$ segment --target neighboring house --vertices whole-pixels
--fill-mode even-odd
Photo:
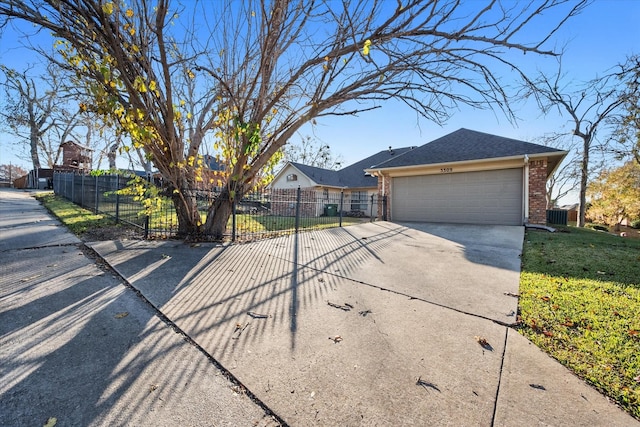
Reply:
[[[565,210],[568,212],[567,216],[567,220],[570,221],[577,221],[577,219],[579,208],[579,204],[577,203],[573,203],[575,204],[559,206],[561,207],[557,208],[561,210]]]
[[[304,191],[305,206],[306,208],[305,215],[324,215],[328,214],[327,207],[333,206],[334,212],[339,202],[342,200],[342,210],[346,213],[368,215],[372,213],[377,216],[377,207],[371,205],[372,196],[378,194],[378,179],[364,170],[377,164],[390,160],[407,152],[416,147],[409,147],[394,149],[390,149],[379,152],[356,163],[339,170],[332,170],[315,167],[289,161],[275,176],[269,188],[275,190],[293,190],[299,187]],[[276,213],[285,215],[293,213],[287,211],[288,207],[284,208],[275,206]]]
[[[544,224],[546,220],[546,181],[566,155],[566,151],[526,142],[470,130],[463,128],[403,154],[365,169],[368,173],[377,177],[380,195],[387,196],[387,218],[392,221],[413,221],[459,223],[519,225],[530,223]]]

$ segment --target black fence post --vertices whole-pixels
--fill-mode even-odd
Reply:
[[[295,233],[298,233],[299,229],[300,215],[301,192],[301,190],[300,185],[299,187],[298,185],[296,198],[295,217]]]
[[[237,222],[236,215],[237,212],[236,207],[236,202],[235,197],[232,201],[232,242],[236,241],[237,234],[236,236],[237,229],[237,225],[236,220]]]
[[[384,195],[383,198],[383,204],[382,202],[383,208],[382,217],[383,221],[387,221],[387,195]]]
[[[344,193],[344,189],[341,189],[340,205],[339,210],[339,227],[342,227],[343,211]]]
[[[146,214],[145,216],[144,229],[144,238],[147,239],[148,239],[149,233],[149,228],[150,218],[149,214]],[[149,173],[147,173],[147,182],[150,183],[151,181],[151,174]]]
[[[374,194],[371,195],[370,212],[370,222],[373,222],[373,208],[374,198]]]
[[[115,219],[116,223],[119,223],[120,221],[119,215],[120,205],[119,190],[116,190],[115,197]],[[119,183],[119,177],[118,179],[118,185]]]
[[[98,179],[99,178],[96,174],[95,179],[95,212],[98,213],[99,211],[99,197],[98,184],[99,186]]]

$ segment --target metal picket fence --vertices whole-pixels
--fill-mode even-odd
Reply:
[[[298,187],[290,189],[275,189],[249,193],[233,204],[231,217],[227,226],[226,241],[248,241],[309,230],[336,227],[380,219],[386,219],[387,205],[386,198],[360,191],[302,189]],[[117,192],[127,186],[132,177],[118,175],[104,175],[94,176],[70,173],[54,173],[53,185],[55,193],[91,211],[108,215],[121,222],[143,230],[145,238],[175,238],[178,230],[177,218],[171,200],[165,196],[151,215],[145,215],[141,202]],[[219,194],[214,191],[193,190],[191,194],[197,202],[201,212],[206,212],[207,208]]]

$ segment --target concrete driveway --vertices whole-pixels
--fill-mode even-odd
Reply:
[[[290,425],[346,426],[425,425],[487,426],[496,425],[626,425],[638,427],[638,423],[507,326],[515,318],[523,229],[519,227],[475,227],[380,222],[306,233],[240,245],[186,244],[179,242],[98,242],[91,246],[174,323],[224,366],[263,402]]]
[[[302,263],[321,270],[330,270],[333,264],[348,263],[353,265],[346,277],[465,313],[487,318],[503,324],[512,324],[516,322],[517,299],[512,296],[518,294],[524,227],[420,223],[407,223],[395,224],[380,222],[365,226],[344,228],[345,237],[354,240],[352,244],[333,248],[331,240],[321,243],[324,254],[318,255],[318,245],[314,244],[313,255],[307,255],[303,247]],[[354,253],[359,254],[355,260]]]
[[[120,279],[99,268],[95,260],[85,256],[81,242],[50,216],[42,206],[26,192],[10,189],[0,189],[0,426],[182,426],[277,426],[270,415],[239,391],[210,359],[173,330],[131,289],[123,285]]]

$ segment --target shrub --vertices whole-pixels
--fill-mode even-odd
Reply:
[[[584,227],[589,228],[594,230],[603,231],[609,231],[609,227],[605,225],[597,224],[588,224]]]

